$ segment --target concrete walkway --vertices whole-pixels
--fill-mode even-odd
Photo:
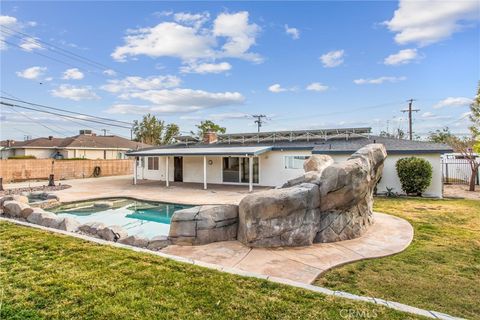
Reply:
[[[304,283],[311,283],[322,273],[334,267],[355,261],[386,256],[401,252],[409,245],[413,238],[413,228],[407,221],[393,216],[380,213],[374,213],[375,223],[361,238],[333,243],[317,244],[307,247],[265,249],[261,248],[249,248],[237,241],[220,242],[199,246],[183,246],[171,245],[161,251],[165,253],[223,266],[275,277],[282,278]]]

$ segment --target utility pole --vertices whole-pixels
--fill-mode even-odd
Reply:
[[[261,128],[263,122],[262,118],[266,118],[266,115],[260,114],[258,115],[252,115],[253,118],[257,118],[256,119],[254,122],[257,124],[257,128],[258,132],[260,132],[260,128]]]
[[[408,112],[409,124],[409,140],[413,140],[412,120],[412,112],[417,112],[421,110],[419,109],[412,109],[413,101],[415,101],[414,99],[410,99],[406,101],[410,103],[409,104],[408,109],[400,110],[403,112]]]
[[[103,136],[107,136],[106,135],[109,130],[105,129],[101,129],[102,133],[103,131]]]

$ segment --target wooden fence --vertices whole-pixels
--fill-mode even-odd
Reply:
[[[99,176],[104,176],[127,175],[133,173],[133,166],[134,160],[67,160],[41,159],[10,159],[8,160],[0,160],[0,177],[2,177],[4,183],[29,180],[39,180],[48,179],[48,176],[53,173],[55,176],[55,180],[64,179],[89,178],[95,176],[93,171],[99,172]]]

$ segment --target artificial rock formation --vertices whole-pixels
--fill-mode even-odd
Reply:
[[[256,193],[246,196],[239,205],[239,223],[238,240],[248,246],[255,247],[299,246],[311,244],[315,242],[331,242],[356,238],[362,235],[373,222],[372,213],[373,191],[381,176],[386,153],[384,146],[380,144],[370,144],[360,149],[345,161],[334,164],[330,156],[312,156],[305,164],[306,173],[302,176],[286,183],[283,188]]]
[[[213,242],[222,241],[235,240],[237,236],[238,222],[238,206],[234,205],[207,205],[203,206],[198,206],[176,211],[172,217],[168,239],[174,244],[193,245],[205,244]]]

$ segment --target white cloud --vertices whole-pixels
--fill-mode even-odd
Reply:
[[[21,43],[20,46],[23,50],[30,52],[36,49],[44,49],[40,42],[38,42],[38,38],[28,37],[27,38],[23,38]]]
[[[182,24],[191,26],[195,28],[196,29],[198,29],[210,19],[210,14],[207,12],[199,13],[195,14],[183,12],[179,12],[174,14],[173,15],[175,21]]]
[[[292,39],[296,40],[300,38],[300,31],[298,29],[293,27],[290,27],[287,25],[284,26],[285,30],[285,33],[288,35],[292,37]]]
[[[194,63],[184,66],[181,67],[180,70],[181,73],[197,73],[201,74],[212,73],[219,73],[231,70],[232,66],[228,63],[226,62],[223,62],[219,63],[202,63],[200,64]]]
[[[15,26],[17,24],[17,20],[15,17],[4,15],[0,15],[0,26],[4,26],[11,27]],[[0,35],[0,50],[4,50],[7,49],[7,44],[3,41],[8,39],[8,35],[7,37],[8,32],[9,31],[5,32],[1,32]]]
[[[99,97],[93,90],[91,86],[76,86],[65,84],[63,84],[55,89],[51,90],[51,95],[57,97],[64,98],[76,101],[87,100],[92,100],[99,99]]]
[[[256,42],[256,37],[260,31],[260,27],[253,23],[249,23],[249,13],[245,11],[235,13],[223,13],[218,15],[214,22],[213,34],[218,37],[226,37],[227,39],[222,47],[223,51],[219,56],[242,58],[242,59],[251,60],[255,62],[260,62],[263,60],[258,54],[247,52]]]
[[[44,75],[47,70],[47,68],[45,67],[35,66],[25,69],[26,70],[16,72],[16,74],[17,76],[22,78],[34,80],[38,79],[43,75]]]
[[[226,13],[219,14],[213,22],[213,26],[209,28],[203,26],[209,17],[207,13],[196,14],[180,13],[172,15],[175,21],[169,22],[162,22],[153,27],[141,28],[133,30],[128,30],[124,40],[125,44],[116,48],[111,55],[116,61],[124,61],[129,57],[144,55],[155,58],[165,56],[180,58],[185,62],[191,62],[200,59],[208,59],[232,57],[260,62],[261,58],[259,55],[248,51],[255,42],[260,29],[255,23],[249,23],[249,13],[244,11],[230,14]]]
[[[129,34],[124,38],[125,45],[116,48],[111,55],[116,61],[125,61],[128,56],[146,55],[152,57],[171,56],[186,60],[211,57],[214,53],[212,48],[215,44],[215,40],[213,36],[205,34],[200,34],[194,27],[185,26],[172,22],[163,22],[151,28],[142,28],[135,30],[130,30]]]
[[[180,117],[180,119],[185,120],[196,120],[194,121],[208,119],[216,121],[229,120],[247,119],[250,115],[245,113],[239,112],[227,112],[223,113],[219,113],[206,115],[202,114],[185,115]]]
[[[449,97],[440,101],[432,107],[436,109],[437,109],[445,107],[457,107],[466,106],[470,105],[473,101],[471,98],[463,97]]]
[[[389,55],[389,56],[384,59],[384,64],[387,65],[400,65],[407,64],[419,58],[418,54],[417,49],[404,49],[402,50],[401,50],[397,53]]]
[[[79,80],[84,78],[84,74],[78,69],[76,68],[72,68],[64,71],[62,79],[69,80]]]
[[[105,75],[110,76],[116,76],[117,74],[114,70],[110,69],[106,69],[108,70],[104,70],[102,73]]]
[[[274,84],[270,86],[269,85],[268,89],[270,92],[277,93],[288,91],[289,90],[280,86],[282,85],[278,84]]]
[[[120,93],[125,96],[132,92],[144,90],[162,89],[169,88],[177,87],[181,83],[181,79],[175,76],[168,75],[166,76],[152,76],[144,78],[136,76],[132,76],[119,80],[108,80],[106,84],[100,87],[104,90],[113,93]]]
[[[141,92],[134,92],[129,94],[129,98],[136,98],[148,101],[156,105],[186,108],[192,107],[195,110],[230,105],[243,104],[244,98],[239,92],[221,92],[217,93],[200,90],[186,89],[176,88],[178,89],[166,90],[149,90]]]
[[[449,37],[454,33],[464,28],[468,22],[479,19],[479,1],[442,1],[434,0],[420,1],[400,0],[399,7],[390,21],[385,21],[384,23],[390,31],[395,32],[395,41],[399,44],[415,43],[421,46],[428,45],[445,39]]]
[[[393,83],[406,80],[407,78],[403,76],[401,77],[394,77],[388,76],[384,76],[382,77],[371,79],[365,79],[363,78],[357,79],[353,81],[354,83],[359,85],[368,84],[380,84],[388,82]]]
[[[146,112],[159,113],[183,113],[199,111],[204,109],[224,106],[242,104],[245,98],[238,92],[230,92],[216,93],[199,90],[185,89],[175,89],[171,90],[152,90],[141,92],[131,93],[130,97],[140,99],[151,102],[152,105],[116,104],[106,111],[112,113],[120,113],[124,114],[128,113],[143,114]]]
[[[421,114],[421,118],[424,120],[447,120],[452,118],[452,116],[446,116],[437,115],[431,112],[425,112]]]
[[[342,64],[344,61],[343,56],[344,58],[344,50],[338,50],[334,51],[331,51],[322,55],[319,59],[320,59],[323,64],[324,67],[329,68],[336,67]]]
[[[4,15],[0,15],[0,25],[5,26],[9,26],[13,25],[17,23],[17,19],[15,17]]]
[[[329,87],[318,82],[316,82],[309,84],[306,88],[306,90],[312,91],[323,92],[328,90],[329,88]]]

